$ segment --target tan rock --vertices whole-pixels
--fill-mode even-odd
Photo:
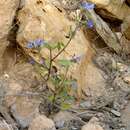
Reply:
[[[54,119],[53,119],[56,125],[56,128],[60,128],[64,127],[64,125],[68,123],[73,119],[74,119],[74,117],[71,113],[64,111],[66,112],[62,112],[62,111],[58,113],[54,116]]]
[[[129,76],[125,76],[123,79],[124,81],[130,85],[130,74]]]
[[[0,20],[1,18],[0,23],[0,53],[1,51],[0,56],[0,72],[4,71],[2,70],[2,66],[1,62],[2,64],[2,60],[1,58],[5,50],[9,43],[8,39],[7,41],[7,36],[9,32],[12,27],[12,25],[15,15],[16,11],[18,7],[19,3],[20,0],[8,0],[4,1],[6,0],[1,0],[0,3]]]
[[[129,6],[126,5],[124,1],[125,0],[88,0],[94,3],[100,8],[107,10],[107,12],[108,12],[114,17],[118,19],[121,19],[122,20],[130,14],[130,10]]]
[[[103,76],[103,72],[99,69],[93,64],[91,63],[90,65],[89,63],[86,70],[84,70],[84,74],[80,77],[82,78],[82,76],[83,76],[85,80],[81,83],[84,88],[82,89],[86,94],[86,95],[94,97],[96,97],[100,96],[106,92],[105,86],[106,84],[105,85],[105,80]]]
[[[0,121],[0,130],[13,130],[13,127],[11,125],[7,124],[8,123],[4,120],[2,121]]]
[[[23,128],[28,127],[31,122],[35,116],[39,115],[38,114],[38,109],[39,105],[40,101],[39,103],[36,99],[31,98],[33,97],[29,98],[29,97],[25,95],[24,97],[17,97],[16,101],[11,107],[11,112],[14,117],[19,125]]]
[[[27,63],[22,63],[24,64],[18,64],[14,66],[12,70],[9,71],[9,73],[5,73],[3,76],[6,81],[8,85],[6,94],[7,96],[5,98],[6,103],[7,107],[9,107],[14,104],[16,100],[22,92],[24,93],[28,92],[32,90],[32,87],[37,86],[38,86],[38,80],[36,79],[37,75],[32,66],[33,65],[31,65]]]
[[[104,130],[100,125],[98,122],[98,119],[94,117],[95,118],[93,118],[88,122],[90,123],[88,123],[82,127],[82,130]]]
[[[122,33],[125,35],[126,39],[130,40],[130,14],[129,16],[125,18],[123,23],[122,26]]]
[[[35,118],[33,120],[29,127],[29,130],[56,130],[55,126],[53,121],[45,116],[41,115],[40,115]]]
[[[13,22],[16,11],[19,5],[19,0],[8,0],[4,1],[6,0],[1,0],[0,3],[0,19],[2,19],[0,22],[0,29],[1,27],[0,34],[0,39],[3,38],[7,37],[8,34],[11,28],[12,22]]]
[[[8,96],[5,97],[5,99],[7,107],[10,107],[15,101],[17,97],[16,95],[20,94],[22,91],[22,87],[19,83],[15,81],[11,81],[9,84],[7,94]]]
[[[52,43],[60,41],[64,42],[65,45],[69,39],[65,37],[67,36],[70,30],[70,26],[74,31],[75,25],[74,21],[69,21],[65,15],[65,11],[60,12],[52,3],[47,0],[41,0],[40,4],[35,0],[28,0],[30,1],[25,1],[25,5],[19,13],[18,18],[20,22],[20,26],[17,38],[17,40],[20,45],[26,52],[28,54],[32,57],[37,61],[39,62],[40,58],[35,49],[27,49],[27,45],[29,41],[35,40],[38,39],[42,39],[44,40]],[[68,75],[70,75],[74,78],[78,80],[85,80],[83,77],[79,79],[80,75],[81,70],[82,71],[81,67],[82,61],[87,62],[86,59],[82,59],[87,55],[88,58],[92,59],[91,58],[89,55],[91,55],[88,51],[88,50],[92,53],[90,48],[89,47],[89,43],[86,39],[82,30],[78,30],[75,36],[72,40],[70,44],[65,50],[57,59],[57,60],[62,59],[72,59],[73,56],[80,57],[81,57],[80,61],[79,62],[74,64],[69,68]],[[49,56],[49,52],[47,49],[43,48],[40,53],[42,57],[48,58]],[[64,71],[64,69],[61,69],[61,66],[59,66],[56,61],[56,67],[59,69],[59,73]],[[53,57],[58,53],[56,49],[53,53]],[[87,67],[86,65],[84,68]],[[90,63],[85,63],[88,64]]]

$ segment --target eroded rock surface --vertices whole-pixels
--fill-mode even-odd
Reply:
[[[13,25],[12,26],[14,18],[16,14],[16,10],[18,9],[19,4],[19,0],[8,0],[4,1],[6,0],[1,0],[0,3],[0,20],[1,18],[0,25],[0,53],[1,51],[0,56],[0,58],[1,58],[5,50],[9,43],[9,41],[7,39],[9,32],[11,29]],[[2,59],[0,59],[0,61],[2,64]],[[0,63],[0,65],[1,67],[2,65]],[[1,68],[0,71],[2,71]]]
[[[29,130],[56,130],[55,126],[53,121],[45,116],[40,115],[35,118],[33,120],[29,127]]]

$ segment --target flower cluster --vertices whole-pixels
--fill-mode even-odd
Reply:
[[[40,47],[40,46],[45,44],[46,42],[44,40],[39,39],[32,41],[28,42],[27,47],[28,48],[35,48]]]
[[[87,23],[87,27],[89,28],[93,28],[94,24],[92,20],[88,20]]]
[[[89,10],[91,10],[95,8],[95,4],[88,2],[82,2],[81,5],[84,9]]]
[[[93,10],[95,8],[95,4],[88,2],[82,2],[81,5],[82,8],[86,10]],[[88,28],[93,28],[94,24],[93,21],[89,19],[86,24]]]

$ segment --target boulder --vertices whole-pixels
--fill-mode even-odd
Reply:
[[[33,120],[30,125],[28,130],[56,130],[54,122],[50,119],[43,115],[40,115],[35,118]]]
[[[16,14],[16,10],[18,9],[19,3],[20,0],[10,0],[4,1],[6,0],[1,0],[0,3],[0,19],[2,19],[0,22],[0,53],[1,51],[0,56],[0,61],[2,64],[2,60],[1,58],[5,50],[9,43],[9,41],[7,39],[9,33],[12,27],[13,21]],[[0,63],[0,70],[2,66]]]
[[[103,128],[99,123],[97,118],[93,117],[87,124],[82,127],[82,130],[105,130]]]
[[[41,49],[39,57],[37,50],[35,49],[28,49],[27,46],[28,42],[38,39],[41,39],[53,44],[54,43],[59,41],[65,43],[63,44],[67,44],[68,40],[67,36],[70,30],[70,26],[74,31],[75,26],[76,26],[74,22],[69,20],[66,16],[64,10],[60,11],[49,1],[47,0],[42,0],[38,3],[37,0],[28,0],[30,1],[25,1],[25,4],[23,8],[19,11],[18,16],[18,20],[20,21],[19,32],[18,30],[17,40],[19,44],[28,55],[32,57],[35,61],[40,62],[42,56],[43,57],[47,59],[48,57],[49,59],[49,52],[46,48]],[[68,75],[72,76],[75,79],[79,80],[80,74],[81,70],[82,71],[81,67],[82,61],[87,62],[85,58],[82,58],[88,56],[86,57],[91,58],[91,57],[87,55],[91,55],[88,51],[92,53],[89,44],[88,40],[86,39],[82,30],[78,29],[75,36],[74,37],[66,49],[60,55],[55,61],[62,59],[66,59],[70,60],[74,57],[79,57],[80,60],[69,68]],[[59,73],[64,71],[57,63],[56,65],[57,69],[58,67]],[[58,53],[56,49],[53,54],[52,53],[53,57]],[[83,79],[81,80],[86,80],[82,77]]]
[[[12,130],[14,128],[4,120],[2,121],[0,121],[0,130]]]
[[[60,112],[55,115],[53,120],[54,120],[56,127],[57,128],[61,128],[66,127],[64,126],[68,124],[66,123],[68,123],[75,118],[74,117],[71,113],[64,111],[66,112],[61,112],[63,111]]]
[[[88,1],[95,3],[93,4],[97,4],[95,5],[102,10],[106,10],[107,12],[108,13],[109,13],[111,17],[122,20],[130,14],[130,9],[128,5],[125,5],[127,4],[123,1],[125,0],[90,0]]]
[[[38,115],[39,111],[38,109],[40,101],[39,103],[36,99],[30,98],[29,97],[25,95],[24,97],[17,97],[16,101],[15,102],[11,107],[11,112],[13,116],[17,122],[21,127],[21,128],[25,128],[28,127],[32,120]]]
[[[102,96],[105,92],[106,94],[106,90],[105,86],[106,88],[106,83],[105,83],[106,81],[103,76],[104,74],[104,72],[99,69],[92,63],[90,65],[89,63],[85,71],[85,67],[83,72],[82,70],[83,73],[81,75],[81,79],[83,76],[85,80],[83,81],[82,79],[79,84],[80,84],[85,87],[82,88],[82,89],[85,93],[87,96],[97,97]],[[82,68],[83,70],[83,67]]]

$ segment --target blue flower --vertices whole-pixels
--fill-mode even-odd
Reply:
[[[29,63],[33,65],[35,64],[35,61],[33,59],[29,59]]]
[[[73,56],[71,60],[72,62],[77,63],[81,61],[82,57],[82,55],[78,56]]]
[[[45,59],[42,58],[40,61],[40,64],[43,65],[45,64]]]
[[[84,9],[89,10],[91,10],[95,8],[95,4],[88,2],[82,2],[81,5]]]
[[[33,48],[34,47],[33,42],[29,42],[27,45],[27,48]]]
[[[34,41],[34,45],[35,47],[39,47],[44,44],[45,44],[45,41],[40,39],[38,39]]]
[[[31,41],[27,44],[27,48],[36,48],[41,46],[42,45],[46,44],[47,43],[43,40],[41,39],[37,39],[33,41]]]
[[[88,20],[87,23],[87,27],[89,28],[93,28],[94,24],[92,20]]]

